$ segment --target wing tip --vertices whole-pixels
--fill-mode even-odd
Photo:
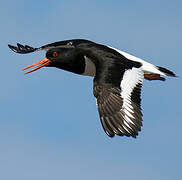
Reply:
[[[12,45],[8,44],[8,46],[12,51],[17,52],[17,47],[16,47]]]
[[[107,136],[111,137],[109,138],[114,138],[116,136],[114,135],[120,136],[124,137],[122,136],[131,137],[135,139],[136,139],[138,135],[138,133],[134,134],[129,134],[131,135],[125,134],[116,134],[118,133],[108,134],[106,131]]]
[[[33,52],[37,50],[38,50],[38,48],[34,48],[30,46],[26,45],[25,46],[19,43],[17,43],[17,46],[14,46],[10,44],[8,44],[8,47],[13,51],[17,53],[24,54]]]

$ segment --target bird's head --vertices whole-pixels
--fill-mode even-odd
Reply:
[[[41,50],[43,50],[47,51],[46,56],[44,59],[22,69],[25,70],[34,67],[34,68],[24,73],[25,74],[27,74],[37,70],[43,67],[55,67],[75,73],[80,74],[84,73],[86,63],[85,62],[85,47],[89,46],[94,43],[90,41],[82,39],[74,39],[72,40],[68,40],[56,42],[42,46],[38,48],[34,48],[30,46],[26,45],[25,46],[21,44],[17,43],[17,46],[15,46],[8,44],[9,48],[16,53],[25,54]]]
[[[62,48],[58,47],[60,48],[53,48],[48,50],[45,58],[31,65],[24,68],[22,69],[24,70],[28,69],[32,67],[35,67],[29,71],[28,71],[23,74],[27,74],[37,70],[41,68],[46,66],[47,67],[55,67],[66,70],[74,72],[74,68],[76,60],[79,58],[78,51],[74,51],[76,50],[73,48]]]

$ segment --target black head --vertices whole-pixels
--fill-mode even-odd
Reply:
[[[75,57],[76,53],[74,49],[75,48],[53,48],[49,50],[48,50],[46,54],[46,58],[50,60],[51,61],[50,66],[55,66],[55,67],[59,65],[60,64],[67,63],[71,61]]]
[[[46,58],[50,60],[50,62],[48,66],[53,67],[54,67],[68,71],[79,74],[81,74],[84,72],[85,68],[85,61],[84,57],[80,51],[79,53],[79,50],[75,48],[53,48],[49,50],[48,50],[46,54]]]
[[[24,68],[23,70],[27,69],[31,67],[38,66],[33,69],[25,73],[26,74],[35,71],[40,68],[46,66],[51,67],[55,67],[69,71],[75,73],[80,74],[84,73],[85,69],[85,61],[84,54],[80,47],[82,47],[82,48],[87,44],[92,44],[93,42],[87,40],[79,39],[75,39],[73,40],[69,40],[57,42],[43,46],[39,48],[36,48],[36,50],[45,50],[47,51],[46,56],[47,57],[42,60],[29,66]],[[26,49],[26,53],[30,53],[29,52],[26,48],[27,48],[27,46],[19,45],[19,48],[13,47],[15,50],[18,49],[22,50]],[[23,53],[25,53],[24,50]]]

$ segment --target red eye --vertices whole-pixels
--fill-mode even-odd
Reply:
[[[57,52],[53,52],[52,55],[53,57],[57,57],[58,55],[58,53]]]

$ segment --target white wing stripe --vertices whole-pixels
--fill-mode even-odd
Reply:
[[[132,130],[132,129],[129,125],[129,124],[124,121],[125,126],[126,126]]]
[[[125,110],[126,115],[132,118],[134,118],[134,116],[132,115],[128,109],[128,106]]]
[[[121,96],[123,99],[123,103],[122,110],[125,114],[124,117],[124,121],[125,125],[127,123],[129,127],[129,123],[130,123],[134,124],[130,118],[134,118],[133,113],[135,113],[131,110],[133,110],[133,108],[131,104],[131,94],[133,90],[136,86],[139,83],[143,84],[144,75],[141,67],[139,68],[137,68],[133,67],[133,68],[126,71],[125,72],[123,76],[123,78],[121,82]]]
[[[125,116],[125,118],[128,123],[133,123],[131,124],[135,125],[133,121],[131,121],[131,119],[129,117]],[[124,123],[126,124],[125,120]],[[130,126],[130,128],[131,128],[131,127]]]

